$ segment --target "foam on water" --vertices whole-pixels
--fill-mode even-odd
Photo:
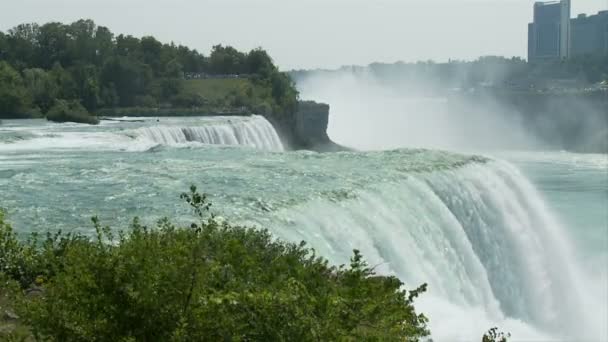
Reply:
[[[155,126],[143,127],[136,130],[134,134],[139,138],[163,145],[175,146],[193,142],[216,145],[230,145],[247,146],[260,149],[275,151],[279,151],[283,150],[282,144],[276,132],[270,123],[261,116],[254,116],[249,120],[244,120],[234,121],[228,120],[224,122],[192,127],[166,126]]]
[[[270,123],[261,116],[254,115],[250,117],[235,117],[229,118],[219,117],[175,120],[164,117],[162,123],[150,119],[135,122],[126,120],[112,121],[103,121],[99,127],[72,123],[56,124],[40,120],[28,120],[25,125],[18,125],[18,121],[14,120],[0,127],[0,152],[18,152],[44,150],[130,151],[132,152],[145,151],[159,145],[176,147],[200,144],[243,146],[272,151],[282,151],[283,147],[278,135]]]
[[[419,309],[429,315],[434,338],[441,341],[475,340],[491,326],[498,326],[514,334],[515,340],[545,340],[549,338],[585,340],[607,339],[606,329],[601,323],[606,313],[600,302],[592,304],[589,288],[582,288],[583,276],[575,263],[561,227],[531,184],[514,167],[502,162],[493,162],[486,165],[470,165],[460,169],[411,175],[402,181],[376,186],[339,203],[321,199],[276,213],[276,232],[290,239],[311,241],[319,253],[344,264],[352,249],[358,248],[381,273],[395,274],[412,287],[425,282],[429,283],[429,293],[423,296]]]
[[[477,340],[490,327],[497,326],[512,333],[515,340],[607,340],[605,284],[589,283],[572,255],[570,244],[559,221],[538,192],[516,168],[505,162],[436,151],[408,150],[323,154],[307,153],[270,153],[253,149],[222,149],[205,146],[195,149],[163,149],[155,153],[134,153],[104,152],[97,141],[117,144],[163,145],[230,143],[272,149],[276,136],[264,128],[267,123],[255,117],[242,122],[235,119],[189,124],[184,121],[106,125],[113,129],[86,133],[79,127],[50,132],[60,135],[66,146],[89,143],[97,148],[49,152],[43,144],[58,144],[57,138],[38,136],[35,153],[15,153],[6,158],[0,156],[0,186],[3,203],[18,230],[50,226],[65,229],[87,226],[90,216],[98,214],[105,224],[116,226],[136,215],[153,219],[163,215],[183,217],[186,209],[174,200],[192,183],[200,186],[231,221],[253,224],[270,229],[276,236],[292,241],[304,240],[335,264],[347,263],[353,249],[358,248],[379,273],[397,275],[410,289],[428,282],[428,292],[421,297],[416,308],[429,317],[434,341]],[[256,134],[245,127],[247,122],[257,127]],[[33,132],[48,135],[49,129]]]

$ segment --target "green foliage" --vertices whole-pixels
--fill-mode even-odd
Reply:
[[[119,101],[119,106],[133,106],[135,103],[135,97],[139,95],[145,95],[147,87],[152,80],[152,73],[149,66],[129,57],[117,56],[119,57],[113,57],[106,61],[101,71],[101,80],[102,84],[112,84],[116,91]]]
[[[23,80],[19,73],[6,62],[0,61],[0,118],[13,118],[26,117],[28,112],[31,101],[30,95],[27,91],[23,84]]]
[[[184,85],[182,80],[177,78],[161,78],[160,81],[160,98],[163,100],[168,100],[177,95],[184,92]]]
[[[50,109],[59,93],[59,88],[53,77],[50,73],[38,68],[26,69],[23,72],[23,78],[25,86],[32,97],[33,105],[41,110],[42,113],[46,113]]]
[[[186,92],[182,92],[171,97],[170,101],[173,106],[180,108],[201,108],[206,104],[206,100],[202,96],[198,94]]]
[[[55,63],[50,71],[51,76],[58,87],[58,91],[57,98],[62,99],[77,99],[77,84],[73,75],[67,70],[62,67],[60,63]]]
[[[482,342],[508,342],[508,340],[511,336],[510,333],[504,333],[499,331],[498,328],[494,327],[489,330],[482,338]]]
[[[218,74],[237,74],[246,73],[246,55],[229,46],[217,45],[213,47],[209,60],[210,67]]]
[[[6,34],[0,32],[0,60],[12,69],[1,67],[0,73],[22,74],[26,82],[25,87],[3,87],[0,91],[0,117],[21,117],[37,111],[45,114],[57,99],[78,100],[88,111],[95,112],[103,108],[152,106],[198,108],[204,111],[245,107],[250,109],[261,103],[270,104],[271,110],[267,115],[286,115],[294,110],[298,95],[294,85],[285,73],[280,73],[268,54],[260,48],[245,53],[228,46],[216,45],[208,58],[188,47],[162,43],[150,36],[139,38],[127,35],[115,36],[107,27],[97,26],[92,20],[80,20],[68,25],[52,21],[41,26],[34,24],[23,24],[12,29]],[[249,84],[255,90],[222,93],[219,100],[213,93],[187,91],[184,79],[187,74],[199,79],[208,77],[229,80],[239,75],[253,80]],[[211,102],[217,108],[209,108]]]
[[[91,240],[78,236],[53,235],[41,243],[36,239],[19,243],[4,217],[0,215],[0,253],[4,256],[0,265],[7,276],[18,281],[26,293],[30,281],[38,279],[41,295],[33,296],[18,295],[16,300],[18,313],[31,332],[41,340],[58,341],[180,341],[226,340],[245,341],[360,341],[416,341],[428,336],[425,317],[415,312],[413,302],[416,296],[425,291],[425,285],[409,293],[402,289],[403,285],[396,277],[377,276],[356,250],[349,266],[332,267],[303,243],[294,244],[278,241],[267,231],[233,226],[212,216],[208,199],[193,188],[181,197],[191,206],[197,219],[187,228],[177,228],[167,219],[160,220],[155,227],[147,227],[135,219],[127,233],[115,233],[93,220],[97,235]]]
[[[99,120],[88,112],[78,101],[72,100],[56,100],[55,103],[48,112],[46,117],[49,121],[60,122],[72,122],[92,124],[98,124]]]
[[[158,104],[155,98],[149,95],[145,95],[141,96],[136,96],[134,101],[136,106],[146,108],[152,108],[157,107]]]
[[[21,290],[19,284],[9,277],[4,274],[0,271],[0,341],[13,342],[20,342],[33,341],[33,338],[27,328],[22,325],[18,320],[19,318],[15,312],[15,306],[20,300],[23,295]]]
[[[70,69],[76,88],[76,98],[80,100],[83,106],[90,111],[94,111],[100,103],[100,88],[98,70],[93,64],[78,64]]]
[[[4,212],[0,211],[0,274],[17,283],[23,288],[42,283],[46,279],[50,278],[55,274],[56,270],[55,266],[59,266],[59,260],[62,258],[67,246],[73,241],[84,238],[82,237],[74,237],[69,234],[64,235],[59,232],[55,234],[48,233],[43,238],[37,234],[32,234],[27,241],[23,242],[19,240],[11,225],[6,221]]]

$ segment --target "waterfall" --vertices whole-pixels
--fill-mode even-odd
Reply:
[[[564,232],[536,190],[517,169],[505,162],[492,161],[487,163],[476,163],[450,170],[408,174],[403,180],[371,186],[346,199],[338,200],[321,197],[297,206],[281,210],[273,214],[273,232],[292,241],[310,241],[318,253],[337,263],[346,263],[353,249],[360,249],[377,271],[399,276],[409,289],[426,282],[430,291],[424,295],[419,310],[428,313],[431,319],[431,328],[437,340],[478,340],[484,331],[495,325],[513,333],[517,339],[577,338],[597,339],[601,326],[591,322],[601,317],[600,306],[585,307],[587,293],[581,290],[583,281],[574,264]]]
[[[160,125],[137,128],[134,134],[137,138],[142,138],[157,144],[166,145],[175,145],[194,142],[217,145],[235,145],[244,146],[273,151],[282,151],[283,147],[277,133],[269,122],[261,116],[255,115],[249,118],[241,118],[227,119],[223,121],[217,121],[199,125],[185,127],[181,126]]]

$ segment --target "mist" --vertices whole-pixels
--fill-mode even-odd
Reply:
[[[515,100],[508,96],[496,96],[486,85],[513,83],[509,78],[523,78],[526,64],[517,62],[516,67],[493,63],[456,67],[446,71],[450,64],[409,64],[372,65],[368,67],[346,67],[332,71],[314,71],[298,73],[294,76],[302,98],[324,102],[330,105],[328,135],[337,143],[360,150],[375,150],[401,148],[427,148],[471,152],[480,152],[502,150],[590,150],[594,152],[606,150],[608,126],[606,113],[580,96],[563,99],[544,99],[535,107],[534,101]]]
[[[402,83],[400,88],[390,86],[368,73],[356,73],[348,71],[340,71],[331,74],[313,75],[297,83],[303,99],[315,99],[330,104],[331,108],[328,133],[337,143],[358,149],[368,150],[387,149],[405,147],[450,149],[515,148],[538,147],[540,143],[525,133],[520,120],[503,115],[504,110],[497,107],[474,108],[474,104],[468,103],[456,113],[449,109],[448,98],[440,95],[414,95],[405,93],[413,84]],[[416,83],[422,88],[422,80]],[[430,85],[426,81],[424,87]]]

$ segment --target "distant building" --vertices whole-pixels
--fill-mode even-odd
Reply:
[[[534,3],[534,21],[528,25],[528,62],[540,62],[550,60],[557,60],[586,55],[599,56],[608,56],[608,10],[598,12],[598,14],[589,16],[581,14],[576,18],[570,20],[571,0],[559,0],[561,1],[539,2]]]
[[[573,57],[586,55],[601,56],[608,55],[608,11],[602,11],[595,15],[589,16],[581,14],[576,18],[571,20],[571,44],[570,55]]]
[[[562,1],[540,2],[534,3],[534,21],[528,27],[528,60],[533,62],[536,61],[561,59],[565,59],[569,58],[571,33],[570,32],[570,13],[571,9],[570,0],[560,0]]]

